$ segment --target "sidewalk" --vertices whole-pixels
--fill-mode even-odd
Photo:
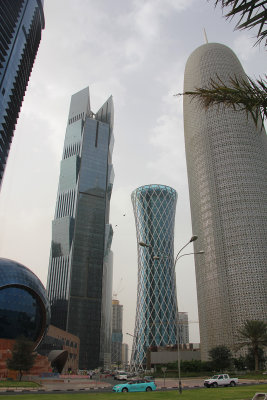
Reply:
[[[34,388],[16,387],[9,387],[3,388],[5,387],[0,388],[0,394],[4,392],[42,392],[57,391],[55,392],[62,391],[85,391],[103,389],[108,388],[112,389],[112,385],[110,383],[102,381],[86,378],[88,377],[82,378],[74,378],[70,377],[66,378],[55,378],[57,379],[49,378],[41,378],[37,377],[33,380],[37,382],[42,386]]]

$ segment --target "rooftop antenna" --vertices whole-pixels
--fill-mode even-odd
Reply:
[[[208,44],[208,41],[206,32],[205,28],[203,28],[204,34],[204,39],[207,44]]]

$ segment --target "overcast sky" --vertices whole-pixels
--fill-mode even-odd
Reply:
[[[255,31],[234,32],[235,20],[226,22],[219,7],[214,9],[214,1],[197,0],[45,0],[44,8],[46,24],[15,132],[0,195],[0,256],[18,261],[30,268],[46,286],[51,237],[51,222],[54,215],[60,164],[71,95],[89,85],[92,111],[96,111],[112,93],[114,101],[115,113],[114,135],[115,139],[113,158],[115,179],[111,205],[111,222],[114,228],[113,250],[114,254],[113,291],[124,307],[124,332],[134,333],[137,279],[137,255],[134,219],[130,197],[133,190],[141,185],[155,183],[169,185],[178,192],[176,217],[175,250],[179,250],[192,236],[183,131],[182,99],[172,96],[183,89],[183,74],[186,61],[193,50],[204,43],[203,27],[210,42],[224,43],[234,50],[248,75],[254,77],[265,72],[266,60],[263,47],[253,47]],[[178,301],[179,311],[188,311],[190,322],[190,341],[199,342],[197,304],[193,256],[181,258],[177,266]],[[124,339],[131,347],[132,337],[124,335]]]

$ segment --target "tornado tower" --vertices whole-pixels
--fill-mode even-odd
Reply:
[[[198,241],[194,243],[195,251],[205,250],[204,256],[195,258],[196,277],[199,315],[202,360],[207,360],[209,349],[219,345],[225,345],[233,349],[237,341],[238,330],[247,319],[267,320],[267,270],[266,266],[267,252],[266,240],[267,234],[267,140],[265,130],[261,128],[261,123],[256,127],[251,117],[246,115],[244,111],[214,107],[204,111],[196,100],[192,100],[186,96],[184,100],[184,129],[193,231],[198,235]],[[205,87],[210,79],[218,77],[230,85],[229,76],[247,79],[246,75],[236,55],[226,46],[215,43],[208,43],[197,48],[190,56],[186,64],[184,80],[184,91],[190,91],[197,87]]]
[[[169,344],[176,344],[177,305],[175,273],[173,266],[174,262],[173,254],[175,213],[177,198],[177,194],[175,190],[167,186],[153,184],[155,185],[148,185],[137,188],[132,194],[132,202],[135,216],[138,258],[138,281],[136,315],[131,364],[136,369],[142,369],[146,364],[146,353],[148,348],[152,346],[163,346]],[[140,247],[139,242],[145,242],[150,247]],[[159,255],[159,260],[152,259],[154,255]]]

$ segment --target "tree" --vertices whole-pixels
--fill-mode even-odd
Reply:
[[[210,361],[192,360],[188,361],[184,360],[181,360],[181,371],[184,372],[205,372],[212,371],[213,369],[213,368]]]
[[[232,355],[230,349],[223,345],[222,345],[212,348],[209,352],[209,358],[210,358],[215,369],[223,372],[225,369],[230,367],[232,363]]]
[[[238,338],[239,342],[237,345],[237,349],[245,347],[250,347],[254,358],[255,371],[259,371],[259,363],[260,351],[263,347],[267,346],[267,323],[263,321],[257,320],[246,320],[243,327],[238,330]]]
[[[245,362],[246,366],[249,370],[253,370],[255,367],[255,362],[254,357],[253,350],[254,349],[250,348],[248,349],[248,353],[245,358]],[[259,348],[258,351],[259,369],[259,370],[264,369],[266,359],[265,357],[264,350],[261,348]]]
[[[20,376],[18,377],[20,382],[24,371],[29,371],[33,367],[36,356],[33,352],[34,347],[34,343],[24,337],[21,337],[16,340],[12,352],[12,358],[7,360],[7,365],[8,369],[19,371]]]
[[[236,110],[244,110],[247,114],[252,116],[255,124],[257,125],[258,121],[264,121],[267,117],[267,92],[266,79],[259,78],[255,81],[248,77],[247,80],[243,79],[238,79],[235,77],[230,78],[231,87],[227,86],[218,75],[217,80],[211,79],[207,87],[199,88],[195,88],[195,91],[188,91],[182,94],[189,95],[193,98],[198,98],[201,105],[206,109],[213,105],[217,105],[222,104],[226,107],[231,107]]]
[[[267,11],[266,7],[267,1],[265,0],[215,0],[215,7],[219,4],[221,4],[222,9],[230,7],[230,11],[227,12],[225,16],[227,19],[237,16],[239,20],[236,25],[235,29],[241,30],[246,29],[250,29],[256,27],[258,28],[257,39],[258,39],[256,43],[259,43],[267,37],[267,32],[266,27],[267,15]],[[265,40],[265,46],[267,43]]]
[[[247,366],[247,359],[242,355],[241,355],[237,358],[233,358],[233,363],[236,370],[241,371],[246,370]]]
[[[231,107],[236,110],[245,110],[247,114],[251,115],[256,125],[260,119],[262,124],[267,117],[267,91],[266,80],[267,76],[253,81],[249,76],[247,80],[242,79],[238,80],[235,76],[230,79],[230,86],[224,82],[218,77],[218,80],[211,79],[208,86],[201,88],[195,88],[195,90],[177,94],[180,95],[188,95],[194,98],[198,98],[202,106],[207,109],[211,106],[221,104],[225,107]],[[267,46],[267,31],[266,27],[267,21],[267,0],[215,0],[215,7],[220,4],[223,9],[228,8],[225,18],[231,18],[238,16],[239,20],[236,25],[235,29],[250,29],[256,27],[258,28],[257,36],[257,44],[264,40]]]

